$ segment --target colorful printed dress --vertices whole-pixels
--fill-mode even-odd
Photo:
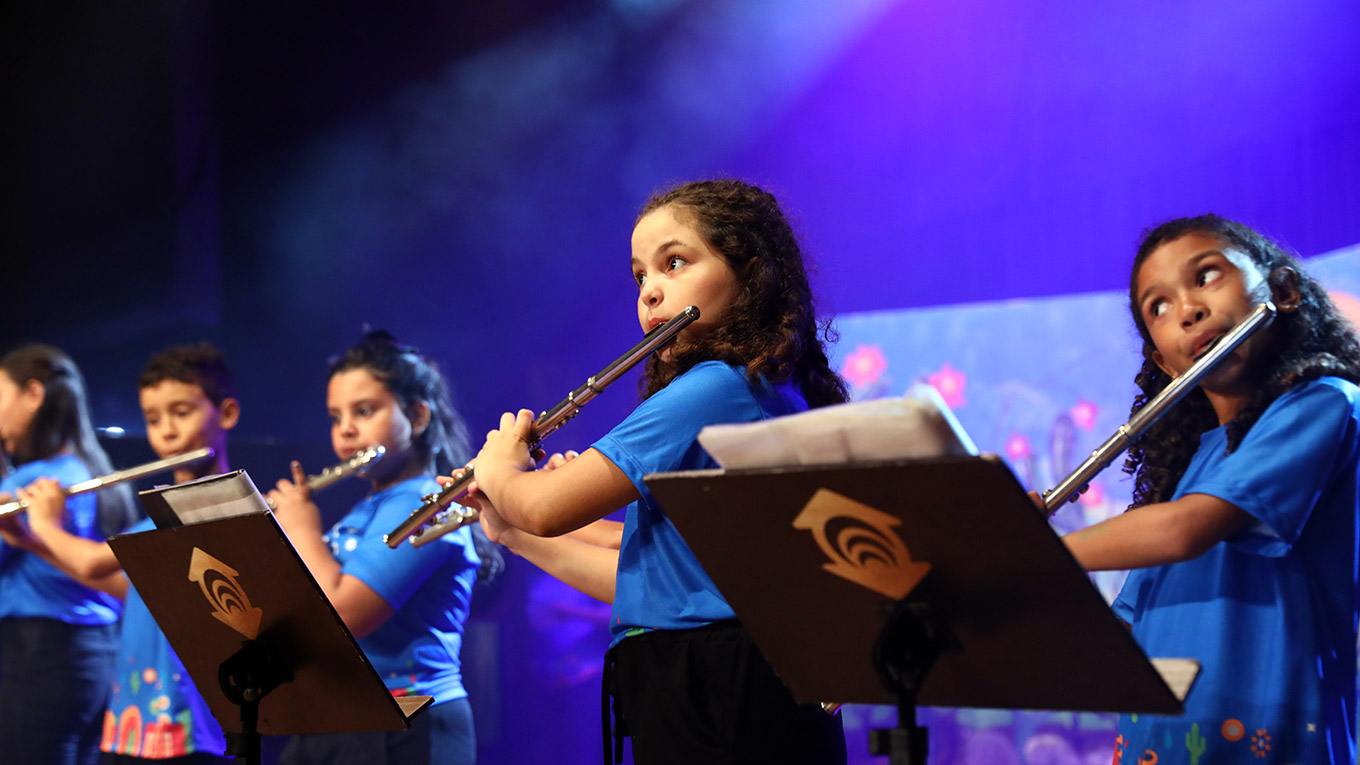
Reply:
[[[105,752],[149,759],[166,759],[198,752],[222,756],[225,750],[224,733],[137,591],[130,584],[124,610],[120,649],[108,709],[105,714],[100,750]],[[127,534],[154,529],[154,523],[147,519],[132,526]]]

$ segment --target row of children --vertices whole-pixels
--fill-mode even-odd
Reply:
[[[60,487],[109,471],[108,461],[93,434],[81,375],[67,355],[49,346],[26,345],[0,358],[0,436],[15,467],[0,487],[30,504],[23,520],[12,516],[3,524],[0,566],[0,722],[6,761],[25,763],[96,763],[147,761],[226,763],[223,733],[148,610],[122,573],[105,538],[122,530],[128,534],[153,528],[149,518],[128,526],[132,508],[127,488],[66,497]],[[500,555],[477,529],[463,529],[436,544],[391,551],[381,537],[437,486],[432,477],[466,461],[469,445],[440,373],[431,362],[383,333],[371,333],[331,365],[327,394],[334,450],[342,458],[367,445],[383,445],[388,453],[366,476],[373,491],[323,536],[318,511],[299,486],[285,480],[271,494],[279,521],[392,693],[430,695],[435,701],[409,732],[295,737],[281,753],[285,762],[392,761],[470,763],[476,759],[471,711],[461,679],[460,648],[474,583],[500,565]],[[229,471],[227,436],[242,413],[223,354],[205,344],[172,348],[152,358],[139,379],[139,398],[151,447],[162,458],[210,445],[216,456],[209,462],[175,471],[175,483]]]
[[[1181,718],[1122,718],[1114,759],[1145,762],[1355,762],[1358,464],[1360,460],[1360,343],[1319,286],[1279,246],[1239,223],[1205,216],[1172,221],[1146,235],[1132,267],[1129,307],[1144,343],[1136,411],[1264,299],[1274,299],[1281,316],[1238,349],[1131,449],[1126,468],[1136,483],[1131,511],[1065,538],[1074,558],[1089,569],[1135,568],[1114,606],[1149,655],[1197,657],[1204,670]],[[477,483],[465,501],[479,509],[484,533],[567,583],[613,606],[607,680],[619,732],[631,736],[635,762],[845,762],[846,750],[839,718],[793,701],[641,480],[648,473],[713,466],[695,439],[705,425],[758,420],[845,401],[845,386],[827,362],[828,323],[817,317],[799,243],[773,196],[737,180],[688,183],[649,199],[636,221],[631,246],[639,325],[645,331],[695,304],[703,317],[646,364],[639,408],[587,451],[543,458],[528,449],[532,412],[506,413],[475,456]],[[333,367],[326,398],[338,457],[377,443],[389,449],[370,495],[324,536],[298,470],[272,492],[281,524],[377,667],[404,667],[390,687],[435,695],[439,702],[415,738],[358,733],[335,747],[333,738],[293,742],[285,756],[296,762],[339,761],[365,748],[417,747],[403,762],[469,762],[474,757],[469,716],[457,675],[459,639],[475,569],[486,560],[471,533],[451,534],[435,553],[386,550],[377,538],[415,507],[436,476],[465,461],[442,381],[429,362],[385,337],[370,337]],[[96,541],[119,520],[75,496],[64,501],[55,484],[32,481],[43,474],[67,484],[98,468],[81,400],[71,403],[81,427],[54,437],[46,398],[60,386],[7,356],[0,364],[0,435],[20,469],[4,480],[35,504],[27,525],[7,529],[0,604],[0,733],[21,706],[35,707],[35,656],[11,660],[11,643],[75,644],[69,634],[113,621],[117,604],[103,595],[115,567],[66,564],[58,531]],[[202,407],[205,441],[234,423],[237,404],[198,377],[169,375]],[[160,382],[147,377],[142,393],[152,444],[163,454],[189,447],[158,447],[161,410],[147,403]],[[59,612],[16,605],[69,593],[82,597]],[[61,622],[36,637],[8,622]],[[61,580],[34,557],[56,561],[74,580]],[[604,518],[627,506],[622,525]],[[31,716],[16,739],[35,734]]]

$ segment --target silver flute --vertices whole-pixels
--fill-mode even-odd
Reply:
[[[320,491],[351,475],[362,475],[385,456],[385,447],[378,445],[368,447],[357,452],[349,458],[326,468],[321,473],[306,477],[305,484],[309,492]],[[265,501],[271,510],[275,509],[275,504],[269,500]]]
[[[1045,510],[1050,514],[1068,502],[1076,499],[1092,479],[1128,448],[1136,438],[1186,395],[1221,362],[1254,333],[1268,325],[1276,317],[1277,309],[1272,302],[1266,301],[1258,305],[1250,314],[1228,333],[1224,335],[1183,374],[1173,379],[1167,387],[1144,405],[1081,465],[1055,487],[1044,494]]]
[[[580,409],[626,372],[653,352],[675,339],[679,332],[699,318],[699,308],[689,305],[676,316],[648,332],[638,344],[589,379],[555,406],[541,413],[534,422],[528,446],[531,452],[538,447],[544,438],[577,415]],[[385,537],[386,544],[394,550],[409,538],[412,544],[418,547],[458,528],[478,520],[480,514],[476,509],[450,505],[468,491],[468,486],[474,478],[474,468],[469,464],[458,479],[438,493],[423,497],[424,504]]]
[[[150,462],[70,485],[62,490],[68,497],[97,490],[120,483],[139,479],[151,475],[193,465],[212,458],[216,455],[211,447],[204,447],[186,453]],[[26,511],[30,505],[22,499],[0,504],[0,518]]]

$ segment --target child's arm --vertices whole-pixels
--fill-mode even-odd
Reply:
[[[614,591],[623,524],[613,521],[599,520],[558,537],[539,537],[509,526],[500,515],[497,508],[473,481],[464,503],[479,509],[484,530],[492,541],[500,543],[552,576],[582,592],[606,603],[612,603]],[[564,455],[554,454],[539,472],[550,473],[579,458],[574,451]],[[452,479],[440,479],[446,484]]]
[[[83,584],[121,597],[126,590],[126,583],[106,582],[108,578],[122,581],[121,567],[107,542],[93,540],[71,534],[63,528],[66,496],[59,483],[51,478],[41,478],[19,492],[19,498],[28,502],[28,536],[16,534],[14,540],[15,544],[37,555]]]
[[[503,414],[500,429],[489,433],[485,444],[474,460],[477,487],[495,507],[498,515],[508,526],[541,537],[559,536],[588,525],[639,498],[639,492],[622,470],[598,451],[591,449],[556,470],[536,472],[527,445],[534,418],[532,410],[520,410],[518,415]],[[495,526],[487,526],[489,536]]]
[[[1252,515],[1225,500],[1206,494],[1188,494],[1176,500],[1139,507],[1063,537],[1063,541],[1083,568],[1091,571],[1132,569],[1171,564],[1196,558],[1253,522]]]
[[[310,500],[305,474],[299,463],[293,462],[294,482],[282,479],[268,496],[275,506],[275,516],[300,556],[347,627],[357,639],[373,633],[396,612],[381,596],[359,578],[343,573],[340,562],[335,559],[323,538],[319,509]]]
[[[618,551],[621,547],[623,527],[623,522],[607,520],[599,520],[570,532],[566,536],[592,545]]]
[[[612,604],[614,596],[619,554],[618,549],[595,545],[570,535],[555,537],[539,537],[512,528],[499,535],[498,541],[548,574],[583,593],[603,602]],[[482,511],[485,517],[494,513],[486,503]]]

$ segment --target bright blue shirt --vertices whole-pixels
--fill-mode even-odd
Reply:
[[[376,592],[395,612],[377,631],[357,641],[394,695],[433,695],[435,704],[467,696],[461,681],[460,654],[464,627],[480,562],[468,527],[464,527],[419,548],[404,543],[393,551],[383,541],[384,534],[407,519],[422,503],[422,497],[442,489],[430,476],[420,476],[400,483],[363,499],[329,531],[325,538],[344,573],[356,577]]]
[[[21,617],[45,617],[77,625],[107,625],[118,621],[122,603],[114,597],[79,584],[58,569],[35,555],[0,542],[0,618]],[[61,455],[49,459],[32,461],[22,465],[0,481],[0,492],[13,492],[42,477],[53,478],[65,487],[91,478],[90,472],[78,458],[72,455]],[[73,535],[100,541],[104,539],[98,529],[96,493],[86,493],[67,498],[67,514],[62,527]]]
[[[1324,378],[1298,386],[1278,398],[1262,415],[1232,454],[1226,454],[1226,428],[1206,432],[1172,499],[1195,493],[1222,498],[1253,516],[1255,523],[1189,562],[1132,571],[1114,606],[1149,656],[1195,658],[1203,665],[1182,717],[1126,716],[1120,719],[1118,745],[1124,763],[1154,760],[1159,763],[1355,763],[1357,579],[1357,439],[1360,434],[1360,388],[1338,378]]]
[[[772,386],[763,382],[749,383],[741,369],[719,361],[700,362],[642,403],[631,415],[592,446],[624,472],[641,496],[626,509],[610,626],[613,643],[641,629],[687,629],[736,617],[678,532],[654,500],[642,477],[650,473],[718,467],[696,440],[699,432],[706,425],[757,421],[807,410],[807,403],[793,384]]]
[[[149,759],[165,759],[200,752],[222,756],[225,749],[223,731],[135,588],[129,585],[123,616],[120,646],[109,703],[105,715],[101,751]],[[156,528],[153,520],[143,519],[124,533],[136,533]]]

